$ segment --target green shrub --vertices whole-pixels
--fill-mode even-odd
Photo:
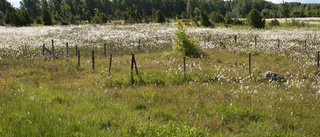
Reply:
[[[224,17],[222,17],[224,16],[217,12],[212,12],[210,16],[210,18],[211,22],[218,23],[224,23],[225,21]]]
[[[42,13],[42,20],[44,23],[44,25],[53,25],[53,24],[50,12],[45,8],[43,8]]]
[[[279,26],[280,24],[280,22],[274,18],[274,20],[273,20],[268,24],[271,26]]]
[[[91,13],[88,9],[85,14],[86,18],[88,21],[89,24],[92,20],[92,18]]]
[[[250,11],[247,17],[247,18],[249,25],[255,28],[264,28],[265,26],[265,21],[259,11],[255,9],[254,9]]]
[[[207,27],[214,27],[214,26],[209,20],[208,16],[202,11],[201,11],[200,15],[201,13],[201,20],[200,21],[202,26]]]
[[[175,36],[174,38],[175,42],[173,44],[173,51],[177,54],[183,55],[191,57],[200,57],[203,55],[205,55],[203,51],[199,48],[200,42],[197,40],[191,40],[189,36],[188,36],[184,27],[186,26],[182,23],[180,21],[177,25],[178,30],[175,32]]]
[[[70,22],[66,20],[62,20],[61,23],[61,25],[70,25]]]
[[[156,13],[156,21],[157,23],[161,23],[165,22],[165,19],[163,14],[161,10],[158,10]]]

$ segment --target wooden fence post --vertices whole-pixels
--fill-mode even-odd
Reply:
[[[139,75],[138,70],[135,58],[134,56],[134,61],[136,73],[139,77]]]
[[[43,44],[42,49],[43,47],[42,53],[44,57],[45,45],[46,44]]]
[[[141,40],[139,39],[138,51],[139,49],[140,51],[140,46]]]
[[[78,45],[76,45],[76,56],[78,56]]]
[[[78,61],[78,66],[80,66],[80,50],[77,51]]]
[[[280,39],[278,39],[278,50],[280,50]]]
[[[237,45],[237,35],[234,36],[235,44],[235,48]]]
[[[257,46],[257,37],[255,35],[255,49]]]
[[[320,54],[318,50],[318,76],[319,74],[319,66]]]
[[[109,74],[111,74],[111,70],[112,60],[112,54],[110,54],[110,58],[109,69]]]
[[[55,58],[54,55],[54,40],[52,40],[52,56],[53,62]]]
[[[133,68],[134,58],[134,54],[132,54],[131,67],[131,75],[132,85],[134,85],[133,72]]]
[[[305,51],[307,51],[307,40],[305,40]]]
[[[183,57],[184,65],[184,78],[186,78],[186,68],[185,57]]]
[[[95,69],[95,64],[94,55],[94,51],[92,51],[92,64],[93,72]]]
[[[68,45],[68,41],[66,44],[66,53],[67,63],[69,59],[69,52]]]
[[[249,74],[251,77],[251,53],[249,53]]]
[[[104,45],[104,54],[106,58],[106,42]]]

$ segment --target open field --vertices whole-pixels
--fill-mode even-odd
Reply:
[[[317,52],[319,48],[320,33],[319,28],[311,27],[295,28],[277,27],[267,30],[257,30],[244,27],[219,27],[211,29],[205,28],[187,27],[188,33],[192,38],[200,40],[201,46],[207,53],[209,57],[201,58],[186,58],[186,77],[184,77],[183,57],[168,55],[174,40],[175,24],[138,24],[129,26],[123,25],[99,25],[35,27],[24,27],[18,28],[0,27],[0,106],[0,136],[161,136],[320,136],[320,110],[319,101],[320,85],[317,68]],[[286,82],[264,80],[261,74],[269,70],[274,71],[285,77]],[[52,56],[47,53],[42,56],[42,45],[46,44],[47,48],[51,50],[51,40],[54,40],[55,52],[59,59],[52,62]],[[134,73],[135,86],[131,84],[131,56],[135,54],[139,76]],[[104,42],[107,46],[107,55],[113,54],[111,74],[109,74],[109,57],[104,56]],[[74,45],[78,45],[81,52],[81,66],[79,66]],[[95,72],[91,69],[91,50],[95,50]],[[249,76],[248,54],[252,53],[252,74]],[[66,51],[65,44],[69,42],[69,61],[66,60]],[[138,50],[138,42],[141,38],[141,50]],[[233,38],[237,34],[237,44]],[[257,45],[254,44],[257,36]],[[280,42],[278,49],[278,38]]]

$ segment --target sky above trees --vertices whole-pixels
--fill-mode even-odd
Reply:
[[[309,3],[320,3],[320,0],[284,0],[286,2],[294,2]],[[11,3],[12,3],[13,6],[17,8],[21,7],[20,6],[20,0],[6,0]],[[270,1],[274,3],[281,3],[283,0],[268,0],[266,1]]]

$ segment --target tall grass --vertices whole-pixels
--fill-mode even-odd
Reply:
[[[81,53],[81,67],[77,66],[77,60],[72,49],[70,49],[70,58],[68,64],[65,58],[65,50],[63,46],[55,48],[60,59],[52,61],[50,55],[42,56],[41,48],[24,47],[25,51],[21,54],[10,52],[15,49],[1,48],[0,71],[0,132],[0,136],[319,136],[320,119],[318,94],[320,90],[316,67],[316,56],[313,52],[317,45],[311,45],[307,52],[295,44],[289,44],[302,42],[302,40],[293,38],[286,38],[281,51],[273,51],[276,47],[254,49],[244,41],[239,43],[237,47],[233,47],[233,42],[225,39],[226,50],[217,47],[205,49],[209,56],[205,58],[186,58],[186,65],[187,77],[183,73],[183,58],[179,56],[167,56],[162,52],[152,51],[154,47],[146,47],[140,51],[134,49],[122,47],[112,50],[113,58],[111,75],[108,71],[109,58],[103,56],[103,48],[86,46],[80,47]],[[269,70],[275,71],[286,78],[286,82],[264,80],[261,74]],[[134,74],[135,85],[131,85],[130,69],[131,65],[130,51],[136,53],[136,60],[138,67],[139,75]],[[96,52],[96,70],[92,71],[90,53],[93,48]],[[252,76],[249,77],[248,52],[252,52]],[[204,33],[202,37],[198,37],[201,43],[208,43]],[[119,29],[129,29],[136,30],[135,26],[116,28]],[[207,44],[218,42],[213,39]],[[167,51],[159,47],[160,51]],[[226,35],[222,37],[232,37]],[[266,51],[262,49],[271,49]]]

